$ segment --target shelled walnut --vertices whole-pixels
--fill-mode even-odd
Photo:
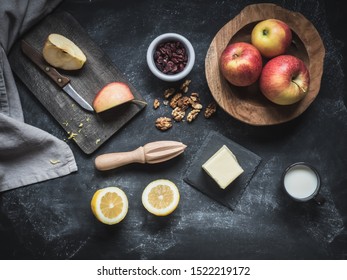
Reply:
[[[160,106],[160,103],[158,99],[155,99],[153,103],[153,108],[156,109]]]
[[[189,86],[191,82],[191,80],[185,80],[183,84],[181,85],[180,89],[181,89],[183,93],[187,93],[189,88]]]
[[[215,102],[211,102],[206,108],[204,113],[204,117],[206,118],[210,118],[214,113],[215,115],[215,113],[217,109],[217,104]]]
[[[163,105],[167,106],[169,105],[172,109],[170,117],[162,116],[156,120],[156,127],[160,130],[165,131],[172,127],[174,122],[180,122],[184,121],[184,117],[190,123],[197,118],[198,115],[204,108],[200,100],[200,95],[196,92],[188,93],[191,80],[185,80],[179,88],[169,88],[164,91],[163,102],[162,100]],[[204,111],[204,115],[206,119],[212,116],[216,110],[216,103],[210,103],[208,107]],[[153,106],[155,110],[161,104],[159,99],[155,99]],[[188,109],[190,110],[188,114]]]
[[[192,103],[191,106],[192,108],[198,110],[200,110],[204,107],[199,103]]]
[[[194,92],[194,94],[193,92],[190,96],[191,101],[192,99],[192,102],[200,102],[199,95],[199,94]]]
[[[200,111],[201,110],[193,109],[192,109],[187,116],[187,121],[190,122],[191,122],[195,119],[196,119]]]
[[[184,119],[185,114],[185,110],[179,107],[176,107],[172,112],[172,117],[173,117],[175,121],[179,122],[182,121],[183,117]]]
[[[191,101],[189,97],[185,96],[182,97],[177,100],[177,107],[182,108],[180,109],[186,110],[189,106],[191,103]]]
[[[176,93],[172,98],[170,102],[170,107],[173,108],[173,109],[177,107],[178,100],[182,97],[182,93]]]
[[[175,89],[173,88],[169,88],[165,90],[164,93],[164,98],[166,99],[170,98],[175,92]]]
[[[159,117],[156,121],[155,126],[160,130],[165,131],[171,128],[172,126],[172,122],[171,118],[165,117]]]

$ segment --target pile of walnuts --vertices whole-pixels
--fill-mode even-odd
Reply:
[[[155,124],[158,129],[162,131],[165,131],[171,128],[173,124],[172,119],[177,122],[180,122],[185,120],[191,123],[199,114],[202,110],[203,106],[200,101],[199,94],[194,92],[189,95],[187,95],[191,81],[192,80],[186,80],[180,87],[178,92],[175,88],[170,88],[164,91],[164,98],[163,105],[172,107],[171,117],[160,117],[156,120]],[[215,102],[211,102],[205,109],[204,112],[204,117],[209,118],[216,112],[217,106]],[[154,110],[160,107],[160,103],[159,99],[155,99],[153,105]]]

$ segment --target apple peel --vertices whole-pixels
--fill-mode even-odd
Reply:
[[[259,81],[260,90],[267,99],[279,105],[291,105],[303,99],[308,93],[310,82],[310,74],[304,62],[300,59],[291,55],[280,55],[268,61],[266,65],[263,68]]]
[[[262,58],[260,53],[257,48],[250,44],[245,42],[237,42],[229,45],[224,49],[220,57],[220,69],[222,74],[227,81],[232,84],[236,86],[243,86],[241,87],[249,86],[257,81],[261,73],[262,69]]]
[[[92,104],[94,109],[96,113],[100,113],[123,104],[130,102],[138,104],[147,105],[147,103],[141,100],[136,100],[131,90],[127,84],[123,82],[112,82],[103,87],[96,95]]]
[[[280,20],[271,18],[273,19],[264,20],[256,24],[251,33],[251,42],[260,52],[263,56],[267,58],[271,58],[280,55],[285,54],[289,47],[292,41],[292,32],[289,26],[284,22]]]

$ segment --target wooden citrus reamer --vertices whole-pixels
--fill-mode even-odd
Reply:
[[[111,153],[100,155],[95,158],[95,167],[99,170],[103,171],[112,169],[132,163],[143,163],[153,164],[163,162],[171,159],[179,155],[185,151],[186,145],[180,142],[174,141],[154,141],[146,144],[132,151]]]

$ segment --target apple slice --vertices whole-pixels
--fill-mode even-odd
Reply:
[[[108,84],[99,91],[96,95],[93,102],[93,106],[94,110],[98,113],[105,111],[109,109],[134,100],[134,96],[131,91],[128,85],[122,82],[113,82]]]
[[[86,56],[77,45],[67,38],[59,34],[55,34],[53,33],[48,36],[44,45],[43,50],[43,56],[46,61],[52,66],[66,70],[76,70],[82,68],[86,60]]]

